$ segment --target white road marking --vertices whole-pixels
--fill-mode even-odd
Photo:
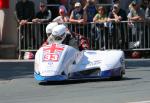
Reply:
[[[127,102],[130,103],[150,103],[150,101],[139,101],[137,102]]]

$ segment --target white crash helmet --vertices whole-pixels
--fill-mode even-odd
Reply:
[[[53,42],[60,43],[62,43],[66,36],[66,33],[67,29],[65,25],[62,24],[60,25],[55,26],[52,30],[52,32],[51,36],[53,40]]]
[[[52,32],[52,29],[59,24],[56,22],[52,22],[46,26],[46,33],[48,37]]]

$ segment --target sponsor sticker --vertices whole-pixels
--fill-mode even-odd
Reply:
[[[98,61],[94,61],[87,64],[88,67],[99,65],[101,62],[99,59]],[[84,64],[83,63],[83,65],[84,65]],[[85,63],[85,65],[86,65],[86,64]]]

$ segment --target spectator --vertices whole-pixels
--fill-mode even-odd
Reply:
[[[136,2],[135,0],[133,1],[132,2],[129,6],[130,13],[129,11],[128,15],[128,19],[132,21],[135,21],[144,20],[144,10],[139,6],[141,5],[137,3],[139,2]]]
[[[145,11],[149,2],[149,0],[142,0],[141,4],[141,8]]]
[[[127,16],[125,11],[122,9],[121,9],[119,4],[114,4],[112,11],[109,13],[108,19],[109,23],[111,21],[119,22],[122,21],[126,21],[127,20]]]
[[[66,4],[68,4],[68,0],[60,0],[61,5],[64,5],[65,7],[69,6]]]
[[[51,21],[56,22],[60,24],[67,22],[69,22],[69,17],[67,15],[67,11],[64,6],[60,6],[59,11],[59,16],[58,16]]]
[[[37,17],[31,21],[37,23],[49,22],[51,18],[51,12],[52,11],[48,10],[47,11],[46,4],[44,1],[40,1],[39,8],[39,12],[37,12],[35,17]]]
[[[120,6],[120,0],[113,0],[113,4],[119,4]]]
[[[129,7],[130,3],[134,0],[120,0],[120,7],[124,10],[125,10],[127,14],[129,11]]]
[[[84,9],[85,12],[86,10],[87,18],[87,22],[92,22],[94,17],[97,12],[96,7],[96,1],[94,0],[87,0],[86,4],[83,9]]]
[[[53,20],[55,18],[59,15],[58,10],[59,12],[59,7],[61,3],[61,0],[47,0],[48,8],[50,10],[51,10],[52,15],[51,19]]]
[[[18,1],[15,8],[17,18],[20,25],[23,25],[30,21],[32,21],[33,18],[35,14],[34,3],[32,1],[26,0],[20,0],[22,1]]]
[[[112,3],[112,0],[97,0],[95,1],[99,3],[97,4],[108,4]]]
[[[106,48],[104,46],[104,41],[107,41],[105,40],[104,39],[104,34],[106,39],[107,37],[107,33],[106,32],[105,25],[107,21],[107,17],[108,18],[104,7],[103,6],[99,6],[98,9],[98,13],[94,16],[93,21],[94,22],[95,22],[94,28],[93,26],[92,29],[92,38],[95,38],[91,40],[95,41],[93,40],[100,41],[101,41],[102,44],[100,45],[99,41],[96,46],[99,46],[101,48],[102,47]],[[105,35],[104,33],[105,31]]]
[[[77,0],[82,3],[81,4],[84,8],[87,2],[87,0]],[[96,0],[96,1],[97,1],[98,0]]]
[[[39,11],[37,12],[35,18],[31,21],[34,23],[40,23],[35,25],[34,24],[33,28],[35,32],[34,39],[35,39],[34,42],[35,42],[34,47],[35,45],[38,49],[40,47],[38,46],[42,46],[41,45],[47,38],[47,34],[46,36],[45,29],[47,24],[44,24],[50,21],[51,17],[51,11],[49,10],[47,10],[46,3],[44,1],[40,1],[39,7]]]
[[[66,5],[60,5],[59,8],[59,10],[62,9],[65,11],[66,15],[68,15],[68,11],[65,6]]]
[[[150,0],[149,2],[145,12],[145,19],[149,21],[150,21]]]
[[[107,17],[108,19],[106,12],[105,13],[105,8],[103,6],[99,6],[101,7],[98,7],[98,13],[94,16],[93,21],[94,22],[101,22],[99,23],[103,22],[101,23],[107,22]]]
[[[146,23],[148,20],[148,24],[147,22],[146,24],[145,31],[145,47],[150,48],[150,44],[149,46],[150,42],[150,35],[149,37],[150,29],[149,27],[150,23],[150,0],[147,5],[147,7],[145,13],[145,15]]]
[[[109,14],[108,19],[110,37],[112,37],[112,41],[111,39],[112,44],[112,48],[122,48],[125,42],[124,39],[125,34],[122,32],[121,31],[125,30],[123,29],[123,25],[120,25],[119,22],[124,21],[128,20],[127,19],[127,16],[125,11],[122,9],[121,9],[119,4],[114,4],[113,8]],[[121,28],[118,28],[119,27]]]
[[[81,0],[68,0],[68,8],[69,14],[70,16],[71,12],[74,8],[74,6],[76,2],[80,2],[81,4]]]
[[[35,6],[33,2],[29,0],[21,0],[17,2],[15,6],[15,10],[18,23],[22,26],[21,27],[20,31],[21,35],[19,35],[21,40],[20,39],[21,43],[20,44],[21,48],[18,49],[29,49],[30,47],[30,49],[34,46],[32,45],[33,43],[33,35],[31,31],[31,25],[28,24],[27,26],[27,22],[31,22],[34,17],[35,13],[35,11],[34,6]]]
[[[86,0],[86,3],[83,9],[86,13],[87,17],[87,25],[84,26],[84,35],[85,33],[87,37],[91,38],[91,34],[92,24],[91,26],[92,23],[90,22],[93,22],[93,19],[96,13],[97,13],[96,6],[96,0]]]
[[[72,31],[83,34],[83,28],[84,30],[83,22],[84,24],[87,20],[87,15],[85,11],[84,11],[80,2],[76,2],[75,4],[75,8],[72,10],[69,21],[72,23],[75,23],[75,25],[72,25]]]
[[[87,21],[87,15],[85,11],[83,9],[80,2],[76,2],[75,4],[75,8],[71,13],[69,21],[73,23],[83,23]]]
[[[112,3],[112,0],[95,0],[97,6],[98,5],[104,5],[105,7],[106,12],[110,11]]]
[[[113,0],[113,5],[115,4],[118,4],[122,10],[123,8],[124,12],[125,10],[127,14],[129,12],[128,7],[132,0]],[[112,10],[113,8],[113,7],[112,5]]]
[[[144,20],[145,17],[143,16],[145,16],[144,11],[140,6],[140,4],[135,0],[134,1],[133,0],[129,6],[130,13],[129,11],[128,15],[128,19],[129,21],[130,33],[132,33],[128,36],[131,36],[128,38],[130,38],[129,42],[130,40],[130,48],[136,48],[140,46],[142,39],[143,32],[142,29],[142,25],[141,25],[142,23],[140,21]]]
[[[112,10],[115,4],[119,5],[120,8],[120,0],[113,0],[112,3],[112,5],[109,11],[113,11]]]

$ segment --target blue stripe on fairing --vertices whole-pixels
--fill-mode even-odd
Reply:
[[[35,72],[34,73],[34,78],[38,81],[60,81],[67,80],[67,77],[63,75],[49,76],[42,76],[38,74]]]
[[[94,75],[96,76],[92,75],[93,76],[88,75],[84,75],[79,72],[78,72],[71,74],[71,78],[73,79],[84,78],[107,78],[117,76],[121,76],[121,67],[113,69],[110,70],[102,71],[101,71],[99,75]]]
[[[107,78],[117,76],[121,76],[121,67],[113,69],[110,70],[102,71],[101,71],[98,77],[98,74],[97,76],[93,76],[92,74],[92,76],[88,75],[84,75],[78,72],[70,74],[73,75],[69,78],[71,79],[75,79],[88,78]],[[67,77],[64,75],[49,76],[42,76],[36,73],[34,73],[34,78],[39,81],[60,81],[67,80]]]

